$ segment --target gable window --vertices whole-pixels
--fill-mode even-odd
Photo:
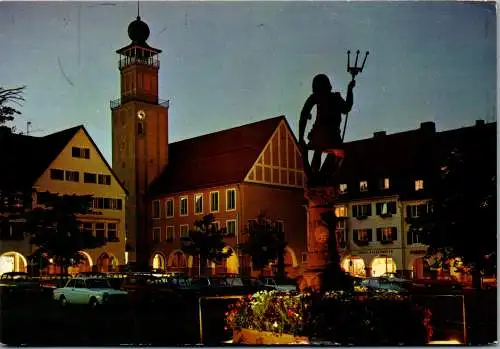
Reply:
[[[380,228],[377,228],[377,241],[381,242],[382,243],[389,243],[397,240],[397,227],[384,227]]]
[[[111,177],[110,175],[100,174],[98,176],[98,184],[102,184],[109,185],[111,184]]]
[[[97,175],[94,173],[89,173],[85,172],[84,175],[84,183],[97,183]]]
[[[360,191],[361,192],[366,192],[368,189],[368,182],[366,181],[360,181],[359,185]]]
[[[395,200],[390,202],[382,202],[376,203],[376,215],[383,217],[387,217],[397,213],[396,204]]]
[[[236,234],[236,220],[227,220],[226,223],[226,227],[228,236],[235,236]]]
[[[153,228],[153,242],[158,243],[160,242],[161,236],[161,228],[157,227]]]
[[[174,226],[167,226],[166,229],[166,241],[168,242],[172,242],[174,238]]]
[[[188,214],[188,198],[186,197],[181,197],[180,200],[180,216],[187,216]]]
[[[367,204],[363,204],[353,205],[352,208],[352,216],[359,219],[362,219],[372,215],[371,204],[369,203]]]
[[[79,172],[77,171],[67,171],[69,170],[65,171],[65,177],[66,181],[80,182],[79,181]]]
[[[172,199],[167,199],[166,202],[166,217],[169,218],[173,217],[174,215],[174,200]]]
[[[339,206],[336,206],[335,209],[335,213],[336,217],[347,217],[348,213],[347,210],[347,206],[343,205]]]
[[[389,189],[390,186],[390,182],[389,178],[384,178],[381,182],[381,189]]]
[[[343,183],[345,184],[340,184],[339,187],[339,192],[342,194],[347,193],[347,184]]]
[[[218,212],[219,210],[219,192],[211,192],[210,195],[210,211],[213,212]]]
[[[189,225],[185,224],[181,224],[183,225],[180,225],[180,236],[181,238],[185,237],[189,237]]]
[[[415,180],[415,191],[423,190],[424,188],[424,181],[422,180]]]
[[[226,210],[228,211],[235,210],[236,208],[236,190],[234,189],[230,189],[226,190]]]
[[[72,147],[72,157],[77,158],[81,158],[90,159],[90,149],[88,148]]]
[[[194,210],[195,214],[202,214],[203,212],[203,194],[195,194],[194,197]]]
[[[153,200],[152,205],[152,218],[158,219],[159,217],[160,219],[160,201],[158,200]]]
[[[50,178],[54,180],[64,180],[64,170],[58,169],[51,169],[50,172]]]

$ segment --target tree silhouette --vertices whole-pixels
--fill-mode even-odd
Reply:
[[[188,255],[199,258],[200,264],[200,275],[204,274],[207,261],[221,264],[223,260],[231,256],[233,250],[223,251],[227,245],[224,241],[224,239],[228,234],[226,228],[219,228],[214,224],[215,218],[213,214],[209,214],[204,216],[201,220],[196,220],[194,224],[195,229],[189,231],[189,237],[181,237],[181,250]]]
[[[479,129],[473,136],[465,140],[467,144],[456,144],[449,153],[439,171],[439,175],[434,186],[433,195],[428,212],[423,212],[422,216],[411,220],[409,234],[418,234],[423,238],[423,242],[429,246],[426,259],[434,259],[436,265],[447,269],[451,260],[461,259],[464,265],[469,267],[476,288],[481,288],[480,273],[496,274],[497,222],[496,153],[496,137],[489,137]]]
[[[260,213],[255,220],[250,221],[248,230],[245,234],[247,237],[246,241],[242,243],[238,246],[244,254],[251,256],[252,260],[252,267],[262,273],[264,268],[268,266],[270,262],[277,260],[277,278],[284,279],[285,275],[284,256],[287,243],[285,240],[284,232],[279,223],[266,216],[265,213]]]
[[[106,243],[104,237],[97,237],[80,229],[79,215],[88,214],[91,210],[90,205],[91,195],[82,196],[74,195],[60,195],[48,192],[38,194],[42,205],[35,208],[24,213],[25,224],[24,225],[24,231],[30,238],[30,244],[37,246],[37,250],[29,256],[31,262],[41,268],[47,265],[48,259],[53,259],[56,264],[61,266],[62,274],[67,274],[67,267],[78,265],[84,257],[79,252],[85,249],[90,249],[102,246]]]
[[[20,115],[21,113],[19,110],[12,106],[13,103],[19,107],[24,100],[23,94],[26,86],[22,86],[20,87],[7,89],[7,88],[0,87],[0,126],[4,125],[8,122],[14,121],[15,115]]]

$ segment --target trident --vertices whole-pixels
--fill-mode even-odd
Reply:
[[[355,61],[354,66],[350,66],[350,55],[351,51],[349,49],[347,52],[347,72],[351,73],[352,79],[353,80],[355,80],[355,76],[363,71],[363,70],[369,51],[366,51],[364,59],[362,64],[361,67],[358,67],[358,57],[360,52],[358,49],[356,52],[356,57]],[[348,116],[346,113],[346,117],[342,136],[342,142],[343,144],[345,134]]]

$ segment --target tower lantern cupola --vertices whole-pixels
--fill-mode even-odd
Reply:
[[[161,50],[148,45],[146,41],[151,33],[148,26],[139,16],[128,25],[128,35],[131,40],[130,44],[116,51],[119,55],[119,60],[118,64],[121,75],[121,103],[131,100],[142,101],[152,103],[158,103],[158,78],[159,61],[158,54],[162,52]]]

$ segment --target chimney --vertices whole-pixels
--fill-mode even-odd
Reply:
[[[420,125],[420,129],[423,131],[430,133],[435,133],[436,131],[435,127],[435,123],[432,121],[428,121],[426,122],[422,122]]]
[[[377,139],[381,137],[386,136],[386,131],[375,131],[373,135],[374,139]]]
[[[479,126],[483,126],[485,125],[485,121],[483,120],[478,120],[480,119],[476,120],[475,125],[476,126],[481,127]]]

